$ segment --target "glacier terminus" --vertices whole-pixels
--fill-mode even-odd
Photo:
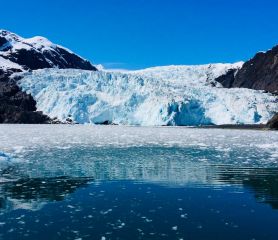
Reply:
[[[273,95],[264,91],[241,88],[234,88],[230,89],[224,88],[215,79],[231,69],[240,69],[243,63],[239,62],[234,64],[215,64],[184,66],[172,66],[156,67],[133,71],[118,71],[108,70],[92,71],[72,69],[43,69],[24,73],[24,78],[18,83],[23,90],[32,95],[36,101],[38,110],[51,117],[64,121],[69,118],[75,123],[134,125],[148,126],[177,125],[188,126],[234,124],[257,124],[266,123],[278,109],[277,98]]]

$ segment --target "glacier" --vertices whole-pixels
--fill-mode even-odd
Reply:
[[[22,78],[18,83],[21,88],[31,94],[37,102],[37,109],[53,118],[65,121],[69,118],[75,122],[83,124],[87,123],[96,124],[111,123],[109,124],[130,125],[155,126],[169,125],[173,126],[178,125],[191,126],[204,125],[239,124],[255,124],[266,123],[278,109],[277,97],[262,91],[240,88],[227,89],[214,80],[231,69],[240,69],[243,62],[233,64],[215,64],[184,66],[172,66],[156,67],[133,71],[115,71],[111,70],[91,71],[71,69],[45,69],[24,73]]]

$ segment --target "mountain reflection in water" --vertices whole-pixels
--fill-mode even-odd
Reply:
[[[69,195],[79,188],[85,188],[91,183],[97,181],[127,181],[143,182],[160,185],[165,187],[176,188],[190,187],[193,188],[214,188],[219,189],[233,185],[239,189],[245,188],[251,191],[258,202],[270,204],[274,209],[278,209],[278,168],[238,168],[227,165],[219,165],[197,164],[190,162],[181,162],[179,166],[177,161],[167,161],[162,164],[158,164],[154,157],[154,161],[143,161],[137,162],[136,159],[131,160],[132,164],[127,165],[117,161],[100,162],[93,164],[93,174],[89,178],[88,173],[81,173],[88,176],[64,176],[37,178],[36,177],[20,176],[20,170],[12,167],[2,170],[1,175],[10,180],[0,183],[0,209],[10,205],[5,202],[13,199],[25,203],[60,201]],[[12,179],[14,172],[16,177]]]

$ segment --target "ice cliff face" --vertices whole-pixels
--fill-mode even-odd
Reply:
[[[63,121],[69,117],[74,121],[80,123],[110,123],[132,125],[173,125],[246,124],[265,123],[278,109],[278,105],[274,96],[263,92],[247,89],[226,89],[214,80],[231,69],[237,69],[241,67],[242,63],[234,64],[215,64],[195,66],[174,66],[158,67],[129,72],[112,72],[102,71],[98,72],[68,69],[67,70],[51,69],[38,70],[31,73],[25,73],[24,78],[18,83],[24,90],[31,94],[37,102],[37,108],[52,118],[56,117]]]

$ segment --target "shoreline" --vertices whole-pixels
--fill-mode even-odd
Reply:
[[[218,129],[228,129],[245,130],[276,130],[270,128],[265,124],[243,124],[245,125],[239,124],[240,125],[234,124],[225,124],[221,125],[215,125],[199,126],[196,128],[204,128],[209,129],[207,128]]]
[[[173,125],[149,126],[129,125],[108,124],[86,124],[72,123],[66,122],[68,123],[61,122],[58,122],[54,123],[40,123],[36,124],[32,123],[1,123],[0,126],[3,125],[53,125],[57,126],[61,125],[62,126],[67,125],[71,126],[76,125],[81,126],[79,125],[89,126],[87,125],[96,126],[112,126],[141,127],[170,127],[168,128],[174,127],[172,128],[179,127],[189,128],[204,129],[220,129],[249,130],[254,130],[273,131],[277,131],[277,129],[274,129],[267,126],[267,124],[238,124],[240,125],[234,124],[213,125],[205,125],[193,126],[181,125],[171,126]]]

